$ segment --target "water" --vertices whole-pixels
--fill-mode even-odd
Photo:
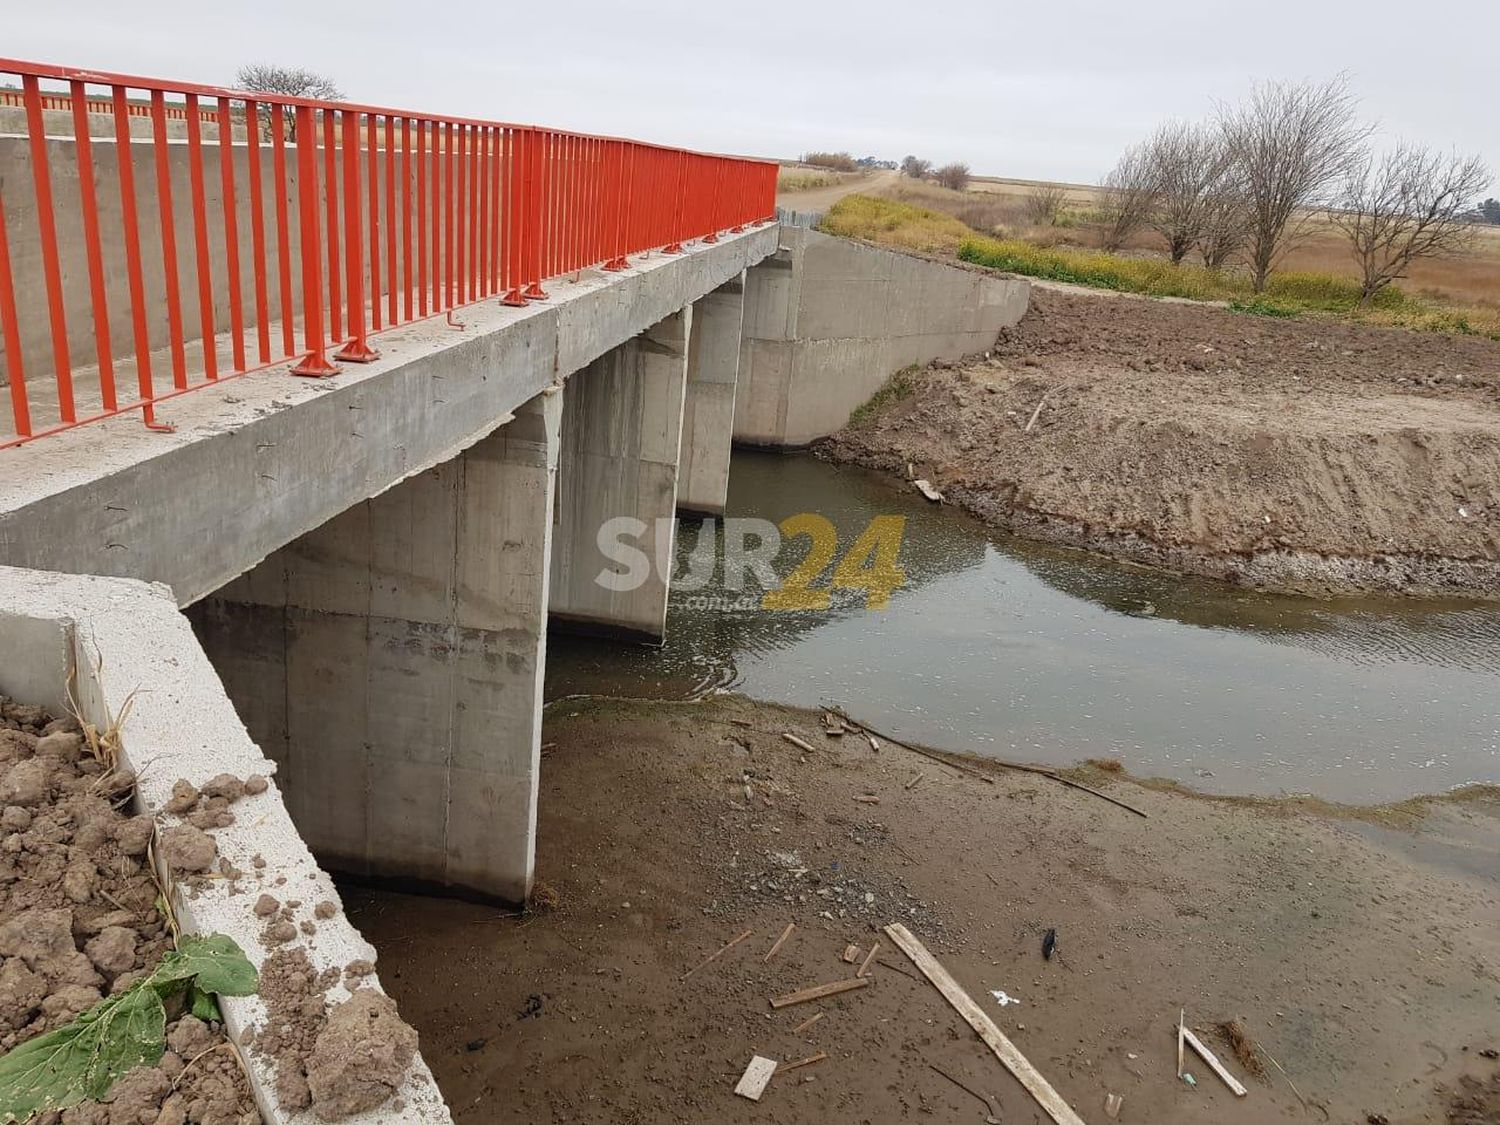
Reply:
[[[796,456],[736,451],[731,474],[728,514],[777,520],[801,512],[822,513],[837,527],[841,554],[874,515],[906,516],[900,563],[907,576],[885,610],[866,609],[861,591],[836,590],[829,611],[715,610],[703,604],[719,587],[673,593],[664,648],[630,647],[555,634],[548,640],[548,698],[577,691],[684,699],[727,688],[761,699],[810,706],[837,702],[878,728],[942,747],[1052,764],[1115,756],[1138,775],[1172,778],[1205,791],[1248,794],[1310,793],[1340,801],[1377,802],[1500,779],[1500,608],[1480,603],[1361,598],[1324,602],[1251,593],[1223,585],[1154,573],[1000,535],[885,478]],[[783,576],[807,553],[806,538],[788,541],[775,566]],[[684,521],[677,550],[682,561],[696,541],[697,523]]]

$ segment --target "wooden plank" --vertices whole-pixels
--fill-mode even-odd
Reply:
[[[771,999],[770,1003],[774,1010],[842,993],[847,991],[864,987],[871,983],[868,978],[847,978],[820,985],[811,987],[789,994]]]
[[[998,1028],[988,1014],[983,1011],[915,936],[898,922],[884,927],[887,935],[910,959],[984,1041],[1002,1063],[1021,1083],[1057,1125],[1084,1125],[1082,1120]]]
[[[820,1011],[802,1022],[792,1029],[792,1034],[800,1034],[822,1019],[825,1013]]]
[[[699,964],[685,973],[681,979],[685,980],[699,970],[715,960],[729,950],[753,935],[754,930],[746,930]]]
[[[1184,1051],[1185,1009],[1180,1009],[1179,1023],[1177,1029],[1177,1078],[1181,1081],[1184,1065]]]
[[[865,957],[856,973],[856,978],[863,978],[867,976],[870,967],[875,958],[877,953],[881,947],[881,943],[877,940],[872,946],[868,953]]]
[[[781,1072],[786,1072],[824,1061],[828,1058],[827,1052],[820,1051],[814,1055],[785,1065],[780,1068]]]
[[[757,1055],[751,1060],[734,1090],[735,1094],[753,1101],[759,1101],[766,1087],[777,1069],[777,1061]]]
[[[796,735],[789,733],[783,733],[783,739],[802,750],[809,753],[815,752],[813,746]]]
[[[781,934],[776,940],[773,945],[763,958],[763,963],[769,961],[780,949],[794,931],[796,927],[794,923],[789,922]]]
[[[852,963],[859,959],[860,950],[858,946],[853,944],[847,944],[840,958],[846,963]]]
[[[1246,1097],[1247,1090],[1223,1065],[1209,1048],[1201,1042],[1191,1029],[1183,1028],[1182,1035],[1186,1041],[1203,1059],[1221,1080],[1229,1087],[1236,1097]]]

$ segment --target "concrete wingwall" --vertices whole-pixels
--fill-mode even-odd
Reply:
[[[782,226],[779,252],[748,271],[745,284],[743,326],[733,434],[736,443],[797,448],[842,428],[851,414],[901,368],[938,359],[953,359],[992,348],[999,331],[1018,322],[1029,306],[1030,282],[957,267],[807,230]]]

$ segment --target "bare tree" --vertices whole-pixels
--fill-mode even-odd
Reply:
[[[942,186],[957,191],[964,191],[968,184],[970,176],[970,170],[967,164],[959,162],[953,162],[937,168],[933,173],[933,178]]]
[[[1143,145],[1129,147],[1101,184],[1101,210],[1105,223],[1101,244],[1104,251],[1115,252],[1122,248],[1131,236],[1144,225],[1155,206],[1156,187],[1152,168]]]
[[[1244,247],[1248,235],[1249,209],[1236,164],[1231,163],[1221,171],[1221,175],[1208,191],[1203,204],[1201,228],[1195,243],[1204,265],[1211,269],[1220,269]]]
[[[1361,307],[1367,306],[1377,293],[1407,273],[1412,262],[1425,258],[1448,256],[1466,250],[1475,238],[1475,229],[1464,217],[1471,203],[1490,182],[1491,174],[1481,157],[1435,152],[1417,144],[1400,143],[1379,160],[1368,154],[1349,173],[1337,207],[1330,212],[1331,221],[1347,235],[1362,274]]]
[[[242,66],[236,73],[236,84],[239,89],[256,92],[329,101],[341,100],[345,95],[331,79],[306,69],[259,64]]]
[[[1204,233],[1211,194],[1230,162],[1228,148],[1218,130],[1209,126],[1171,121],[1160,127],[1146,144],[1145,153],[1155,191],[1154,207],[1150,211],[1148,223],[1166,240],[1170,261],[1179,265]]]
[[[908,154],[901,162],[900,169],[903,174],[914,179],[922,179],[930,174],[932,167],[931,162]]]
[[[1322,83],[1269,83],[1258,86],[1242,105],[1220,108],[1220,123],[1243,182],[1248,209],[1247,254],[1255,290],[1261,293],[1274,266],[1304,232],[1312,209],[1322,204],[1354,165],[1371,130],[1356,119],[1357,104],[1344,76]]]
[[[1023,206],[1027,217],[1035,225],[1055,225],[1067,201],[1067,188],[1061,185],[1041,183],[1032,187],[1025,198]]]

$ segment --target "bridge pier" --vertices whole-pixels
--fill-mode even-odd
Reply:
[[[726,505],[745,292],[743,273],[693,303],[677,503],[678,511],[696,514],[722,516]]]
[[[558,517],[551,558],[550,614],[553,621],[573,629],[658,642],[664,637],[678,487],[693,306],[687,306],[600,357],[566,381],[557,490]],[[615,558],[601,549],[601,538],[615,541]],[[631,551],[636,564],[628,568],[616,560]]]
[[[562,401],[556,393],[536,396],[518,409],[514,419],[458,456],[365,501],[285,547],[191,611],[203,642],[251,734],[280,766],[279,776],[298,829],[326,865],[349,873],[471,891],[515,902],[527,897],[533,873],[549,557]]]

